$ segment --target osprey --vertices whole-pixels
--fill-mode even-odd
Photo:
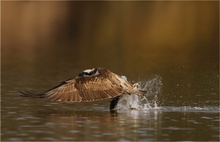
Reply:
[[[56,86],[42,93],[36,94],[34,94],[38,97],[44,97],[48,99],[49,100],[63,102],[88,102],[100,100],[113,98],[111,102],[110,103],[110,110],[114,110],[119,100],[121,95],[125,94],[129,94],[146,95],[145,91],[140,90],[134,85],[128,82],[125,78],[118,75],[104,68],[91,68],[93,69],[88,69],[83,71],[79,75],[72,79],[67,80]],[[20,92],[26,96],[30,95],[30,92]]]

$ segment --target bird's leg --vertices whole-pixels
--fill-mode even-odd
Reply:
[[[113,98],[110,103],[110,110],[113,111],[114,111],[117,105],[120,98],[120,96],[116,96],[118,97]]]

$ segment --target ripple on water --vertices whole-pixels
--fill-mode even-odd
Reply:
[[[80,131],[78,130],[70,130],[69,133],[80,133]]]
[[[33,123],[38,122],[42,119],[41,118],[32,116],[33,115],[24,115],[19,117],[13,118],[16,120],[29,120],[33,122]]]
[[[201,122],[197,122],[196,120],[188,120],[188,122],[195,124],[203,124]]]
[[[22,141],[22,138],[9,138],[9,141]]]
[[[21,133],[16,135],[20,136],[28,136],[30,134],[24,133]]]
[[[6,113],[9,115],[13,115],[18,113],[16,112],[11,111]]]
[[[52,137],[42,137],[42,140],[49,141],[55,141],[58,140]]]
[[[66,137],[68,136],[64,137],[61,137],[61,139],[65,141],[72,140],[74,139],[71,137]]]
[[[55,126],[57,124],[50,122],[46,122],[45,125],[48,126]]]
[[[204,116],[200,118],[205,119],[209,120],[214,118],[209,117],[206,117]]]
[[[168,130],[195,130],[195,128],[187,128],[173,127],[166,127],[161,129]]]

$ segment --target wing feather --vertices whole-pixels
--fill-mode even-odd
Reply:
[[[110,98],[113,98],[121,94],[123,90],[121,86],[114,81],[115,82],[113,82],[106,77],[97,76],[94,76],[90,77],[85,77],[77,78],[66,81],[59,85],[45,92],[45,96],[50,100],[56,101],[67,102],[79,102],[84,101],[86,102],[98,100]]]

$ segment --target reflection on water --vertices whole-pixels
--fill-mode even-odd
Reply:
[[[72,124],[71,126],[67,125],[68,129],[72,135],[73,132],[77,137],[82,137],[84,141],[85,140],[95,140],[98,138],[100,138],[108,140],[118,140],[122,139],[127,140],[137,140],[139,136],[138,137],[138,133],[143,134],[141,135],[145,136],[145,130],[150,130],[155,129],[158,124],[153,124],[157,119],[154,113],[149,112],[145,114],[140,115],[138,111],[134,111],[130,112],[126,112],[117,114],[118,113],[110,114],[112,113],[94,112],[84,112],[86,113],[81,112],[68,115],[68,114],[62,116],[61,114],[55,115],[49,118],[57,124],[64,122],[66,122]],[[141,128],[144,123],[147,128],[142,130],[141,129]],[[144,119],[144,122],[139,121]],[[151,128],[148,126],[154,127],[156,127],[155,128]],[[62,133],[65,135],[66,132]],[[69,128],[70,126],[71,128],[70,130]]]
[[[57,104],[33,100],[29,100],[21,104],[23,107],[19,106],[15,107],[7,107],[2,113],[4,117],[1,119],[5,122],[9,118],[12,123],[4,123],[2,130],[4,131],[3,136],[6,140],[60,140],[134,140],[200,140],[218,140],[218,130],[219,118],[218,113],[220,109],[219,107],[207,107],[203,108],[197,107],[162,107],[155,109],[151,109],[146,111],[128,110],[111,113],[104,106],[97,111],[97,107],[103,106],[101,102],[98,106],[90,103],[85,106],[89,110],[78,110],[83,105],[65,104]],[[15,123],[17,127],[14,127]]]
[[[177,140],[181,139],[190,140],[206,140],[203,138],[196,137],[202,134],[209,135],[213,135],[216,137],[218,134],[218,128],[216,124],[220,123],[219,122],[219,117],[213,117],[215,113],[218,113],[219,109],[218,107],[210,109],[204,108],[177,108],[173,107],[167,108],[161,108],[161,109],[146,111],[124,111],[116,113],[96,112],[72,112],[61,114],[54,114],[50,115],[48,119],[52,121],[54,124],[59,124],[59,126],[63,128],[61,132],[58,128],[57,132],[62,136],[69,135],[65,137],[73,138],[72,134],[76,137],[80,137],[84,140],[97,140],[97,138],[101,139],[110,140],[143,140],[148,139],[155,140],[159,140],[163,139],[168,140]],[[204,132],[200,130],[204,127],[202,123],[208,123],[212,130],[208,133]],[[190,137],[186,135],[191,134],[189,133],[194,134]],[[205,114],[204,112],[209,112],[210,115]],[[170,139],[170,133],[174,136]],[[201,119],[194,119],[195,116]],[[190,112],[196,112],[196,114]]]
[[[72,2],[9,2],[3,1],[2,8],[1,89],[1,139],[5,141],[46,140],[62,141],[67,140],[101,140],[124,141],[128,140],[139,141],[149,141],[153,140],[160,141],[180,140],[187,141],[219,141],[219,1],[211,2],[206,1],[200,2]],[[30,90],[43,91],[79,74],[82,70],[96,66],[105,67],[120,75],[124,75],[133,83],[141,81],[149,81],[146,89],[152,98],[148,97],[149,100],[156,100],[157,105],[143,111],[131,110],[120,111],[113,113],[109,112],[109,100],[87,103],[72,103],[74,104],[51,102],[39,99],[21,97],[17,90]],[[154,81],[156,75],[161,77],[162,81],[158,87],[162,87],[162,91],[156,92],[158,86],[150,88],[149,85],[155,86]]]
[[[160,106],[155,108],[151,108],[147,110],[121,110],[113,113],[109,112],[108,107],[109,101],[100,101],[92,103],[76,103],[71,104],[43,101],[42,99],[24,98],[20,97],[17,92],[10,92],[4,100],[12,100],[7,102],[3,101],[2,104],[4,107],[2,110],[2,122],[3,120],[2,129],[3,132],[2,137],[6,140],[83,140],[133,140],[131,141],[140,140],[190,140],[188,141],[197,140],[210,140],[217,141],[219,138],[219,114],[220,108],[216,106],[195,107],[189,106],[178,107],[172,106]]]

